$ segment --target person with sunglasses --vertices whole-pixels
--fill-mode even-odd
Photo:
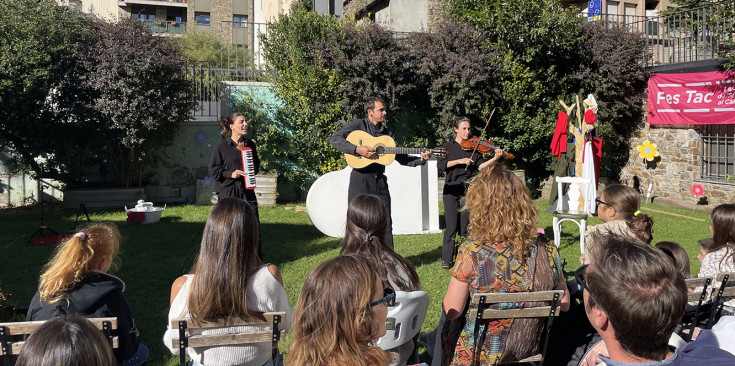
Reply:
[[[720,366],[735,364],[735,356],[717,347],[698,340],[690,343],[679,342],[678,347],[671,345],[672,336],[683,315],[687,300],[687,288],[683,277],[665,253],[634,238],[612,235],[605,235],[599,238],[599,244],[590,249],[591,264],[580,267],[575,273],[576,280],[582,285],[586,316],[605,344],[600,353],[590,354],[610,366],[623,366],[643,364],[647,366],[675,366],[698,365]]]
[[[363,194],[355,197],[348,205],[345,233],[340,254],[364,253],[372,257],[377,265],[376,270],[383,282],[384,287],[407,292],[420,290],[420,283],[418,275],[412,265],[384,242],[387,226],[387,212],[382,201],[378,196]],[[394,366],[405,365],[411,357],[413,362],[418,362],[418,353],[414,352],[416,348],[414,340],[410,340],[404,344],[388,351],[398,354],[390,364]]]
[[[560,304],[562,311],[569,309],[569,298],[560,257],[556,247],[548,244],[537,232],[538,208],[532,201],[527,187],[515,174],[500,164],[481,171],[472,180],[467,192],[465,209],[470,211],[469,239],[460,246],[443,304],[447,319],[442,328],[442,364],[461,365],[473,365],[475,359],[482,360],[481,365],[515,361],[530,356],[538,341],[544,324],[542,319],[525,320],[501,319],[487,323],[487,331],[482,344],[476,344],[474,335],[475,319],[469,316],[468,301],[475,293],[530,292],[556,289],[565,291]],[[522,304],[508,304],[519,308]]]
[[[349,254],[338,256],[319,265],[308,275],[303,284],[295,311],[292,330],[293,340],[289,350],[286,366],[345,366],[354,365],[385,366],[389,363],[390,355],[375,345],[374,341],[386,334],[387,330],[385,324],[389,307],[395,304],[395,291],[390,287],[384,288],[383,283],[376,270],[376,264],[371,257],[364,254]]]
[[[608,235],[615,235],[634,238],[648,244],[652,242],[653,224],[653,219],[640,211],[640,197],[638,192],[631,187],[619,184],[615,184],[606,187],[596,201],[597,216],[604,224],[589,226],[585,235],[585,253],[598,244],[598,238]],[[590,264],[589,258],[583,254],[580,258],[580,264]]]

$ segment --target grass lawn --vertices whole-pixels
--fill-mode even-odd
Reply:
[[[116,223],[123,234],[121,269],[115,274],[127,282],[126,296],[131,305],[144,342],[150,348],[152,365],[176,365],[179,359],[171,356],[162,344],[162,336],[166,326],[171,284],[175,278],[189,271],[197,254],[202,231],[211,207],[189,205],[168,208],[159,223],[150,225],[126,224],[123,210],[111,212],[95,212],[90,215],[93,220],[104,220]],[[272,208],[260,207],[265,259],[281,268],[290,304],[295,305],[303,280],[316,265],[337,255],[341,240],[323,236],[311,223],[306,212],[295,212],[294,205],[280,205]],[[54,249],[54,245],[29,246],[27,239],[40,226],[40,212],[37,208],[0,209],[0,280],[3,291],[12,293],[11,300],[19,306],[26,306],[35,292],[40,271]],[[422,283],[422,288],[431,295],[431,303],[423,328],[428,331],[436,326],[441,312],[441,303],[449,278],[448,271],[440,268],[442,234],[395,236],[395,249],[415,266]],[[709,214],[648,204],[641,211],[654,217],[654,241],[674,241],[683,244],[690,256],[693,274],[697,273],[699,266],[696,256],[698,249],[697,240],[709,236]],[[559,252],[565,260],[567,276],[578,267],[579,248],[577,226],[571,223],[565,223]],[[71,230],[75,215],[75,210],[52,210],[46,212],[45,224],[61,233]],[[536,201],[540,209],[539,224],[552,237],[552,214],[545,212],[548,202]],[[602,221],[592,217],[587,224],[594,225]],[[282,350],[290,340],[288,335]]]

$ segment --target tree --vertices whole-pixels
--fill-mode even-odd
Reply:
[[[191,28],[178,39],[179,45],[183,54],[191,61],[207,63],[216,67],[221,67],[221,62],[222,54],[224,47],[221,38],[214,33],[210,32],[199,31],[195,28]]]
[[[596,22],[583,28],[584,41],[580,45],[578,68],[570,76],[570,85],[575,85],[583,97],[592,92],[600,105],[597,117],[598,123],[598,136],[602,138],[606,170],[613,172],[618,172],[628,163],[629,149],[620,147],[628,146],[630,136],[644,124],[644,112],[642,102],[645,98],[648,76],[643,67],[645,60],[645,41],[639,34],[630,32],[624,26],[602,22]]]
[[[115,178],[124,186],[141,185],[143,164],[155,162],[155,152],[170,144],[180,123],[189,119],[195,106],[191,85],[184,77],[185,59],[174,41],[169,38],[155,36],[139,22],[132,20],[122,20],[116,23],[104,23],[96,25],[97,41],[95,45],[96,51],[83,61],[90,71],[83,85],[93,90],[95,95],[91,109],[96,112],[100,123],[101,133],[107,140],[105,159]]]
[[[489,132],[490,138],[516,155],[520,161],[516,163],[525,169],[530,178],[546,177],[549,162],[548,143],[553,131],[553,121],[559,97],[568,93],[567,76],[575,64],[576,48],[581,40],[579,22],[572,9],[565,9],[558,0],[522,1],[488,0],[448,0],[447,12],[450,17],[469,24],[487,33],[483,48],[496,54],[493,62],[499,69],[496,80],[499,94],[493,104],[498,107]]]
[[[194,105],[188,82],[183,77],[184,60],[174,42],[167,38],[156,37],[139,23],[127,20],[116,24],[94,23],[79,12],[57,5],[51,0],[9,0],[0,2],[0,31],[3,35],[0,39],[0,144],[12,154],[21,169],[29,168],[39,174],[41,168],[35,159],[40,156],[46,160],[46,176],[74,185],[86,181],[86,175],[93,167],[108,168],[113,185],[141,184],[141,164],[153,162],[154,152],[169,143],[178,123],[187,118]]]
[[[80,121],[75,118],[75,110],[83,107],[84,93],[78,90],[78,82],[83,79],[84,70],[80,62],[80,50],[88,23],[86,19],[77,12],[57,5],[51,0],[0,0],[0,35],[0,124],[0,145],[11,153],[21,168],[31,168],[35,173],[40,173],[40,165],[33,159],[39,156],[48,157],[52,169],[65,165],[57,160],[83,146],[77,125],[87,125],[85,120]],[[70,104],[76,99],[78,104]]]

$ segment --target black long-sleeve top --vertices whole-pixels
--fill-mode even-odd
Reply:
[[[480,165],[487,161],[482,155],[476,152],[468,151],[464,150],[456,140],[451,140],[443,145],[447,152],[447,154],[437,162],[437,168],[442,171],[445,171],[445,185],[458,185],[463,184],[470,178],[477,174]],[[458,164],[448,168],[447,167],[449,161],[455,160],[464,158],[471,158],[474,162],[465,170],[466,164]]]
[[[233,170],[244,170],[242,159],[241,151],[237,149],[237,145],[231,138],[227,137],[221,140],[216,146],[213,152],[208,168],[209,173],[215,181],[215,190],[220,198],[231,197],[235,197],[247,200],[253,202],[258,202],[254,190],[249,190],[245,189],[245,182],[243,177],[232,178]],[[252,149],[255,173],[258,174],[260,167],[260,162],[255,143],[252,140],[243,138],[244,146]]]
[[[352,154],[357,156],[356,150],[357,146],[346,140],[347,136],[352,132],[358,130],[366,132],[372,136],[377,137],[385,135],[394,138],[394,134],[382,125],[378,128],[367,118],[357,119],[347,124],[331,136],[330,143],[338,150],[346,154]],[[421,159],[417,157],[413,157],[408,155],[397,154],[396,159],[401,165],[414,166],[421,165]],[[373,164],[361,169],[354,169],[360,172],[368,174],[378,173],[381,174],[385,172],[385,166],[378,164]]]

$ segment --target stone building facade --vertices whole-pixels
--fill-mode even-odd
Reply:
[[[343,14],[346,16],[354,16],[358,19],[368,19],[389,29],[394,32],[412,32],[433,31],[434,27],[440,22],[442,18],[443,4],[442,0],[346,0],[344,4]]]
[[[653,181],[653,196],[676,201],[693,204],[697,202],[711,206],[723,203],[729,203],[735,201],[735,184],[723,180],[703,179],[702,174],[703,156],[702,135],[706,127],[693,125],[683,126],[685,128],[658,128],[647,125],[644,129],[634,134],[630,141],[630,159],[620,175],[621,183],[638,187],[645,193],[651,181]],[[660,156],[653,162],[649,163],[639,156],[637,148],[645,139],[656,144]],[[693,184],[699,184],[705,189],[701,201],[691,194],[691,188]]]

